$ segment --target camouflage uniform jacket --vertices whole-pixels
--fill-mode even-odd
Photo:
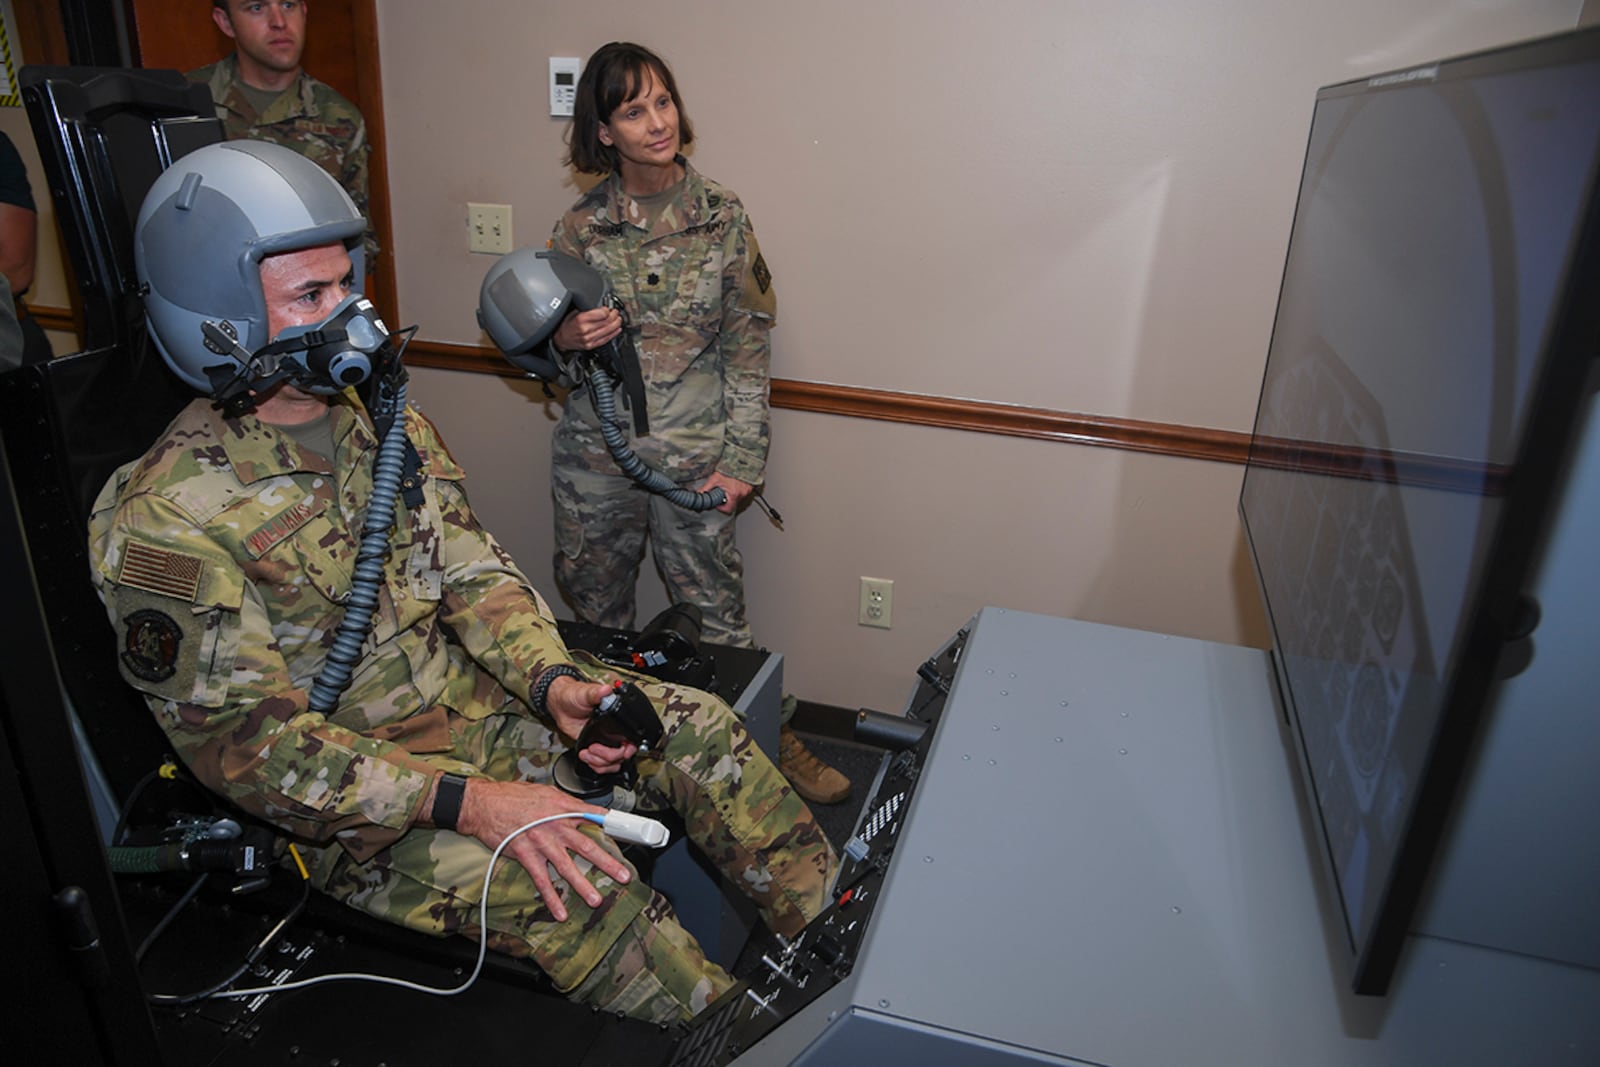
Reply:
[[[775,319],[776,296],[745,208],[732,191],[700,175],[680,156],[686,175],[678,196],[663,206],[652,230],[643,229],[648,216],[623,189],[615,172],[579,200],[555,226],[551,247],[583,259],[605,275],[623,304],[645,379],[650,435],[630,442],[642,460],[681,483],[701,479],[716,470],[754,485],[762,481],[769,442],[770,331]],[[616,470],[601,440],[592,403],[585,390],[573,390],[557,433],[557,455],[584,455],[596,470]],[[618,405],[630,439],[633,424]]]
[[[341,183],[362,215],[370,220],[368,162],[370,151],[364,120],[358,108],[330,87],[302,71],[291,89],[282,94],[261,114],[239,88],[237,55],[231,55],[214,64],[187,73],[188,80],[207,84],[228,140],[251,139],[270,141],[292,149],[311,159]],[[371,272],[378,246],[370,226],[366,236],[367,270]]]
[[[423,459],[424,504],[408,512],[400,501],[374,624],[339,707],[327,717],[308,711],[308,695],[342,616],[371,485],[377,439],[358,402],[347,395],[333,399],[335,456],[332,464],[253,416],[227,420],[204,399],[189,405],[143,458],[119,469],[100,493],[90,524],[93,576],[116,629],[121,673],[144,696],[180,756],[206,786],[305,841],[338,842],[357,859],[368,858],[412,826],[437,768],[475,770],[451,751],[450,712],[476,720],[501,711],[529,717],[530,684],[548,665],[569,660],[549,608],[474,516],[461,485],[463,475],[424,416],[408,410],[407,432]]]

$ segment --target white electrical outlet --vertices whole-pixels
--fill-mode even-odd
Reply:
[[[891,628],[892,616],[892,580],[862,576],[860,580],[860,588],[858,621],[860,625],[886,629]]]
[[[512,210],[509,205],[468,203],[469,252],[478,253],[503,254],[511,252],[513,246],[512,225]]]

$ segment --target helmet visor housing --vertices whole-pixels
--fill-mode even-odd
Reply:
[[[367,224],[339,183],[314,163],[290,149],[269,142],[235,141],[201,147],[175,161],[153,184],[143,203],[135,229],[135,266],[145,293],[146,315],[159,350],[173,371],[190,386],[208,395],[214,388],[207,368],[224,365],[231,373],[239,368],[234,356],[207,342],[201,328],[210,320],[252,354],[271,341],[260,277],[260,262],[267,256],[339,242],[350,254],[358,287],[364,275],[363,237]]]
[[[540,349],[571,309],[589,310],[603,305],[608,287],[602,275],[583,261],[561,253],[529,246],[507,254],[490,267],[480,287],[478,322],[505,357],[520,369],[544,380],[559,380],[565,371],[541,354]]]

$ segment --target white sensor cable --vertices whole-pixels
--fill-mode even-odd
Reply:
[[[567,812],[541,818],[518,827],[493,851],[485,874],[480,904],[480,930],[486,931],[488,899],[492,874],[505,848],[518,836],[543,824],[566,818],[582,818],[602,826],[606,833],[617,839],[659,848],[666,844],[668,836],[667,828],[655,820],[629,813],[611,811],[603,816],[589,813]],[[390,976],[364,973],[334,973],[268,986],[221,990],[210,995],[214,998],[241,998],[268,995],[334,981],[364,981],[390,985],[438,996],[453,996],[464,992],[474,984],[482,971],[487,951],[486,939],[480,935],[478,956],[473,970],[460,985],[452,988],[433,987]]]

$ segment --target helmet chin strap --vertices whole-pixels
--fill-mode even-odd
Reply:
[[[225,330],[216,322],[205,320],[201,326],[207,349],[233,358],[233,370],[226,364],[211,365],[205,369],[210,380],[213,406],[221,410],[227,417],[234,418],[255,412],[257,391],[264,391],[263,384],[273,377],[261,365],[255,356],[238,344],[234,334]]]

